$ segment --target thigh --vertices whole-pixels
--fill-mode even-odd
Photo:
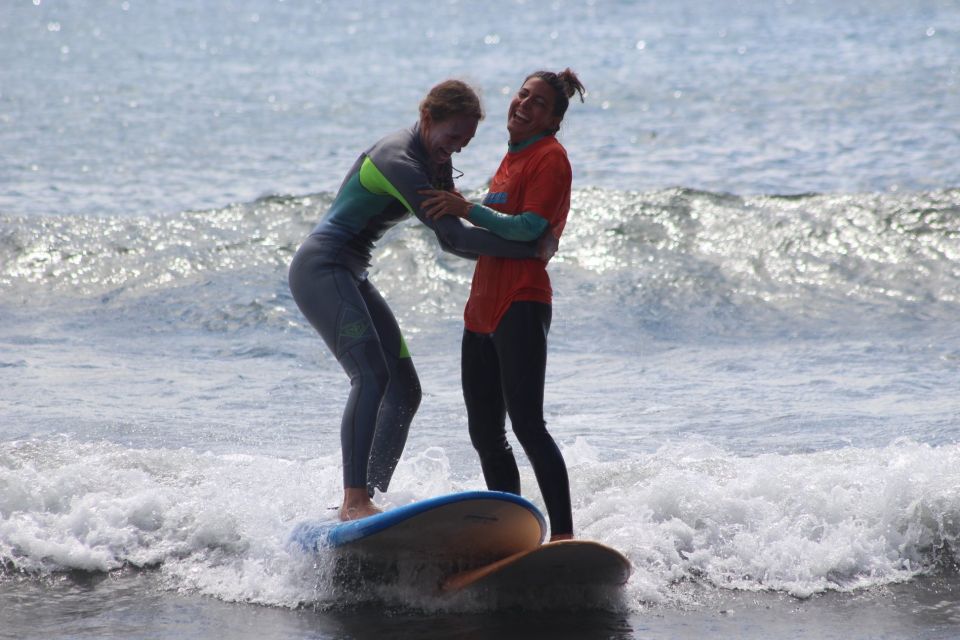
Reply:
[[[489,428],[502,430],[505,416],[503,399],[501,389],[499,359],[491,336],[464,330],[461,346],[461,380],[471,433],[477,429]]]
[[[371,341],[379,342],[374,322],[360,289],[360,284],[350,271],[345,268],[336,266],[320,266],[311,268],[309,264],[295,264],[296,268],[290,270],[290,289],[300,310],[325,341],[328,347],[338,360],[348,351],[360,343]]]
[[[380,341],[384,354],[388,360],[393,362],[410,357],[409,353],[397,320],[391,309],[386,301],[374,285],[368,279],[364,279],[358,283],[358,289]]]
[[[542,419],[542,412],[547,354],[547,339],[551,318],[551,306],[543,303],[522,301],[513,303],[499,323],[493,338],[500,364],[502,392],[515,429],[522,423],[530,419]]]

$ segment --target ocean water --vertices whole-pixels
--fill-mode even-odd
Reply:
[[[960,4],[944,1],[518,1],[413,3],[266,1],[183,2],[11,0],[0,5],[0,619],[2,638],[758,638],[960,638],[960,323]],[[347,390],[346,377],[296,309],[285,283],[288,260],[328,205],[355,156],[380,135],[413,122],[421,95],[440,78],[463,77],[481,88],[488,114],[475,139],[456,160],[462,190],[477,198],[505,148],[504,114],[511,93],[529,70],[574,67],[590,91],[585,104],[572,104],[560,136],[574,164],[574,194],[567,230],[550,270],[556,292],[546,396],[547,419],[570,468],[576,534],[620,548],[633,562],[634,574],[621,592],[515,602],[488,595],[443,598],[414,578],[388,584],[344,585],[327,556],[302,557],[284,545],[294,523],[328,515],[340,498],[339,421]],[[472,265],[441,252],[430,234],[410,220],[384,238],[370,274],[399,317],[423,382],[424,399],[390,492],[378,498],[385,507],[484,485],[466,431],[459,381],[460,318]],[[542,506],[532,471],[521,457],[524,494]]]

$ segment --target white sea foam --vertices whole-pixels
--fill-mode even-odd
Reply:
[[[582,438],[563,449],[570,466],[577,535],[615,546],[629,557],[635,568],[626,593],[633,606],[685,603],[692,585],[752,591],[771,590],[802,597],[826,591],[848,591],[908,580],[920,573],[935,573],[952,560],[951,550],[960,532],[960,446],[931,447],[905,440],[880,449],[847,449],[807,454],[740,457],[696,439],[669,444],[651,454],[606,461]],[[57,439],[4,444],[0,472],[0,559],[13,570],[30,573],[72,570],[107,572],[127,565],[158,568],[169,588],[194,591],[226,600],[293,606],[307,603],[331,607],[347,596],[335,583],[329,557],[303,555],[287,548],[286,539],[296,521],[328,516],[339,495],[339,468],[332,457],[300,462],[263,456],[195,454],[188,451],[142,450]],[[435,447],[411,452],[399,467],[394,490],[379,499],[386,508],[442,493],[478,487],[479,479],[457,480],[451,475],[445,451]],[[375,594],[403,604],[443,606],[442,601],[428,599],[429,590],[387,586]],[[523,467],[524,486],[535,487],[530,469]]]
[[[582,536],[599,538],[626,551],[637,571],[629,589],[637,600],[668,599],[688,581],[724,588],[782,591],[801,598],[828,590],[845,591],[902,581],[924,572],[937,572],[939,564],[953,562],[951,550],[960,531],[959,449],[956,445],[934,448],[905,440],[880,449],[847,449],[807,454],[738,457],[698,441],[666,445],[652,455],[605,465],[589,465],[572,469],[576,495],[581,496],[577,513]]]

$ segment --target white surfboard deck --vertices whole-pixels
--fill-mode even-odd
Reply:
[[[477,588],[511,590],[531,588],[537,589],[562,587],[615,587],[626,583],[632,570],[629,560],[619,552],[598,542],[582,540],[569,540],[549,543],[517,553],[511,556],[481,567],[454,574],[443,581],[442,590],[448,592]]]
[[[305,521],[296,526],[291,534],[290,543],[308,552],[316,552],[324,548],[352,554],[375,556],[419,555],[464,563],[468,566],[496,560],[539,547],[545,535],[546,525],[543,516],[533,504],[521,497],[509,493],[486,491],[472,491],[441,496],[395,508],[380,514],[353,521]]]

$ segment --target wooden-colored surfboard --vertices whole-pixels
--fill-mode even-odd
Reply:
[[[444,581],[441,588],[448,593],[470,588],[509,589],[563,586],[617,586],[626,583],[631,571],[629,560],[619,552],[598,542],[582,540],[570,540],[544,544],[533,549],[526,550],[484,566],[454,574]]]

